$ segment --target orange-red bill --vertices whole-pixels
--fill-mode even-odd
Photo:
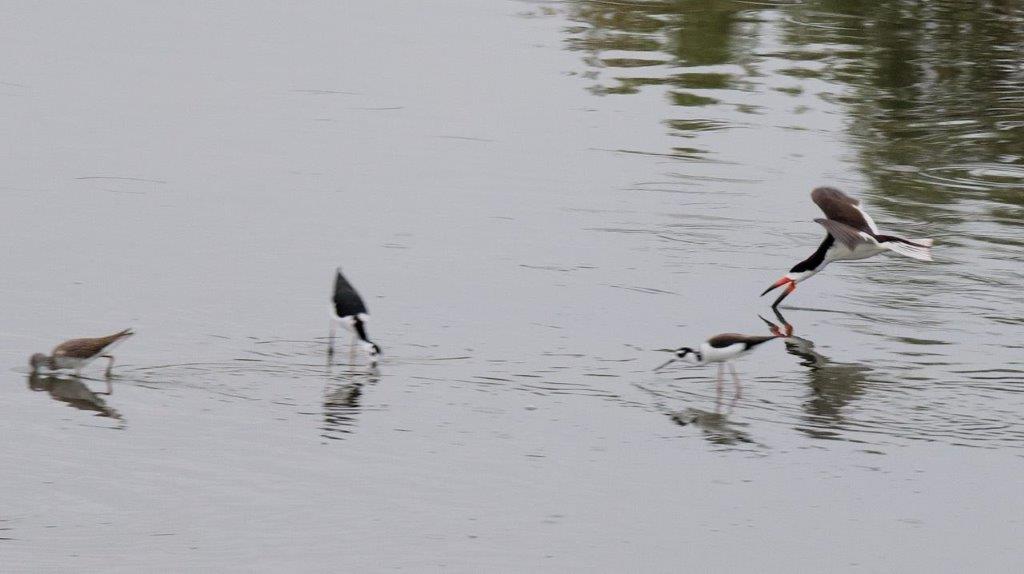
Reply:
[[[791,279],[787,277],[782,277],[763,292],[760,296],[763,296],[771,291],[788,283],[791,283],[790,287],[787,291],[792,291],[795,287],[795,282]]]

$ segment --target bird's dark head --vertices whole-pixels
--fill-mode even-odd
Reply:
[[[40,368],[45,367],[52,368],[51,364],[52,364],[50,356],[40,353],[35,353],[30,358],[29,362],[33,373],[38,372]]]
[[[677,349],[660,349],[663,351],[667,351],[672,352],[675,356],[653,370],[657,371],[678,360],[682,360],[688,362],[696,364],[700,364],[700,356],[698,352],[688,347],[681,347]]]
[[[696,351],[691,348],[687,347],[681,347],[675,351],[676,358],[682,360],[686,360],[689,355],[693,355],[696,359]]]
[[[381,348],[375,343],[367,342],[366,347],[367,352],[371,360],[375,362],[379,359],[382,354]]]

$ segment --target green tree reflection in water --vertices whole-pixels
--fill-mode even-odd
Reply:
[[[633,94],[650,85],[665,89],[672,103],[692,110],[684,117],[664,120],[674,134],[692,138],[702,132],[731,129],[744,122],[735,112],[758,113],[758,96],[767,90],[797,94],[809,89],[825,100],[840,103],[852,119],[847,131],[860,159],[862,171],[872,184],[873,202],[900,217],[915,218],[943,203],[954,222],[967,215],[956,208],[961,201],[986,200],[988,215],[1001,223],[1018,224],[1024,201],[1024,11],[1017,2],[971,1],[919,2],[904,0],[874,2],[837,0],[797,3],[708,0],[657,2],[578,0],[567,5],[568,17],[581,25],[569,29],[568,47],[584,52],[593,94],[603,95]],[[672,149],[674,156],[691,159],[712,158],[711,150],[696,145]],[[836,86],[822,91],[813,80]],[[977,214],[978,205],[967,205],[963,211]],[[779,85],[778,79],[789,78],[789,85]]]
[[[999,223],[1017,223],[1020,216],[1005,218],[1007,207],[1024,207],[1024,72],[1024,15],[1017,2],[854,2],[828,1],[793,7],[793,18],[785,23],[785,41],[793,46],[830,45],[838,57],[825,73],[855,88],[844,100],[853,119],[850,132],[859,150],[863,171],[873,185],[874,199],[890,212],[909,218],[923,217],[936,203],[954,203],[982,198],[999,203],[988,207]],[[965,209],[976,214],[978,205],[968,205]]]
[[[756,88],[746,77],[753,71],[743,68],[756,60],[754,55],[759,21],[748,6],[743,11],[736,2],[702,1],[698,2],[574,2],[569,5],[569,18],[584,25],[570,29],[569,48],[587,53],[584,59],[590,70],[585,75],[596,82],[589,89],[596,95],[620,95],[636,93],[646,86],[664,86],[672,105],[704,110],[665,120],[675,136],[693,137],[703,132],[724,130],[740,124],[730,119],[737,112],[753,112],[757,106],[735,102],[736,98],[721,99],[737,91],[742,95]],[[672,155],[686,159],[710,159],[709,149],[693,146],[676,146],[671,151]]]

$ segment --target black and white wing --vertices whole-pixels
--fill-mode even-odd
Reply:
[[[824,227],[831,236],[851,250],[855,249],[858,244],[864,243],[868,243],[870,235],[866,232],[858,230],[850,226],[840,222],[829,219],[818,218],[814,220]]]
[[[833,238],[852,250],[859,244],[870,242],[878,234],[878,230],[870,216],[861,209],[859,201],[834,188],[826,187],[820,187],[813,190],[811,194],[812,199],[826,215],[828,219],[814,219],[817,223],[821,224]]]
[[[878,230],[870,216],[860,207],[860,202],[837,189],[829,187],[820,187],[812,190],[811,197],[815,204],[819,207],[829,220],[835,221],[871,235],[877,234]]]

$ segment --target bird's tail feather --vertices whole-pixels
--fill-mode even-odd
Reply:
[[[907,239],[895,237],[891,239],[880,243],[890,250],[901,255],[924,261],[932,261],[931,248],[933,244],[933,240],[928,238],[922,239]]]

